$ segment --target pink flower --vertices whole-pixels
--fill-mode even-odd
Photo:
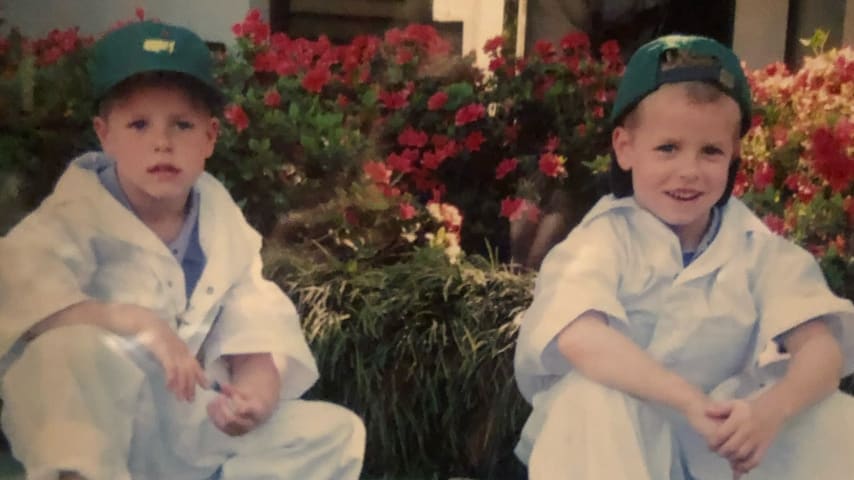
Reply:
[[[364,172],[377,184],[387,184],[390,182],[392,171],[382,162],[371,161],[366,163],[363,167]]]
[[[407,203],[401,203],[399,206],[399,215],[402,220],[409,220],[413,218],[416,213],[416,209],[411,204]]]
[[[280,105],[281,100],[281,96],[275,88],[272,88],[265,93],[263,102],[266,106],[271,107],[276,107]]]
[[[773,214],[768,214],[763,217],[763,222],[768,226],[770,230],[780,235],[784,234],[786,229],[784,220],[778,216]]]
[[[619,43],[615,40],[610,40],[603,43],[600,47],[600,52],[605,60],[612,63],[619,62],[621,61]]]
[[[540,211],[537,206],[525,199],[511,197],[507,197],[501,201],[501,209],[500,216],[504,217],[511,221],[516,221],[522,219],[524,217],[531,222],[535,222],[539,219]]]
[[[239,133],[247,128],[249,124],[249,120],[248,116],[241,106],[236,104],[229,104],[224,110],[224,116],[226,120],[234,126],[236,131]]]
[[[137,18],[139,21],[143,21],[145,17],[145,13],[143,8],[138,7],[136,8],[135,9],[135,14]]]
[[[496,170],[495,178],[499,180],[516,170],[518,163],[517,159],[513,158],[506,158],[501,161],[497,167]]]

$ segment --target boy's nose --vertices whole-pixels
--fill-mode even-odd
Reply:
[[[172,141],[170,133],[168,129],[164,129],[155,134],[154,143],[154,148],[156,152],[171,152],[172,148]]]

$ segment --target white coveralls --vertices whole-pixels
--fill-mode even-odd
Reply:
[[[716,480],[733,478],[728,462],[707,449],[705,443],[678,414],[593,382],[576,372],[556,348],[556,334],[586,310],[603,312],[611,324],[666,367],[718,399],[748,397],[784,375],[787,355],[779,354],[775,338],[801,323],[825,315],[844,352],[844,373],[854,372],[854,310],[850,302],[832,295],[815,260],[807,252],[770,232],[738,199],[731,199],[723,209],[720,229],[708,248],[684,268],[678,237],[663,223],[631,199],[608,196],[599,201],[578,227],[546,256],[537,279],[533,302],[523,316],[515,357],[515,374],[520,389],[533,408],[515,452],[528,465],[530,479],[615,480],[648,480],[677,479]],[[742,478],[746,480],[845,480],[854,476],[854,399],[837,392],[789,422],[777,438],[760,466]]]
[[[30,479],[56,478],[57,470],[75,470],[91,480],[197,480],[217,476],[226,479],[358,479],[366,438],[361,420],[349,411],[333,404],[298,399],[318,378],[317,366],[303,336],[295,307],[277,286],[261,277],[260,239],[221,184],[206,172],[197,180],[199,241],[207,261],[192,295],[187,299],[183,270],[164,243],[101,185],[96,172],[108,159],[94,152],[74,160],[60,179],[53,193],[0,242],[0,354],[4,354],[2,386],[2,427]],[[59,310],[87,299],[134,304],[156,311],[200,359],[210,378],[227,381],[222,355],[271,352],[282,375],[281,403],[272,417],[259,428],[243,436],[230,437],[219,431],[207,417],[206,406],[216,393],[198,389],[194,403],[178,402],[166,388],[161,370],[151,355],[131,339],[120,337],[91,326],[56,327],[26,344],[20,337],[38,321]]]

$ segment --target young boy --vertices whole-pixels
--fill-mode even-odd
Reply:
[[[28,478],[143,479],[356,479],[361,468],[365,437],[362,421],[350,412],[332,404],[297,400],[317,380],[317,369],[300,328],[296,309],[279,288],[261,277],[260,237],[249,225],[222,185],[202,169],[214,148],[220,124],[216,116],[222,97],[213,78],[211,56],[203,40],[183,27],[139,21],[107,34],[91,51],[90,75],[100,111],[92,122],[104,150],[77,157],[62,176],[52,194],[0,242],[0,352],[4,353],[2,425],[17,459],[24,464]]]
[[[748,478],[786,480],[851,478],[854,459],[846,449],[854,443],[854,400],[836,391],[840,376],[854,371],[854,307],[828,290],[821,271],[810,254],[770,232],[739,200],[730,197],[738,165],[739,141],[751,124],[749,85],[733,52],[709,38],[670,35],[650,42],[632,56],[620,85],[613,110],[613,194],[603,198],[567,238],[550,252],[540,270],[533,301],[522,321],[515,361],[517,384],[533,408],[516,452],[528,465],[531,479],[628,480]]]

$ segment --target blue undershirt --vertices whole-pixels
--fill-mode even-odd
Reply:
[[[198,223],[200,196],[197,190],[193,187],[188,200],[187,211],[184,222],[179,234],[173,241],[165,244],[181,266],[184,274],[186,297],[190,297],[201,275],[206,263],[206,258],[200,244]],[[130,211],[136,215],[125,193],[122,189],[117,176],[115,164],[111,163],[110,165],[97,171],[101,183],[116,199]]]

